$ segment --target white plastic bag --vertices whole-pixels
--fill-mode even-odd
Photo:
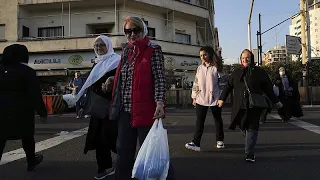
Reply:
[[[169,150],[167,134],[167,130],[163,128],[162,120],[155,120],[155,121],[139,151],[132,171],[132,178],[136,178],[140,180],[165,180],[167,176],[169,168]]]
[[[275,85],[273,87],[273,91],[276,96],[278,97],[279,95],[279,87]]]

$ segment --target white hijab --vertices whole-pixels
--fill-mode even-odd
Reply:
[[[100,39],[105,43],[108,50],[107,54],[102,55],[98,55],[95,48],[94,50],[97,57],[96,56],[95,62],[96,64],[90,73],[85,83],[82,87],[78,94],[76,95],[75,100],[78,101],[85,91],[88,88],[96,82],[101,78],[108,72],[113,70],[116,69],[120,61],[121,57],[121,56],[115,53],[113,48],[112,46],[112,42],[107,36],[101,35],[96,38],[94,42],[95,42],[99,39]]]

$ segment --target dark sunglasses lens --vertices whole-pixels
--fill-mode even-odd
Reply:
[[[141,32],[141,28],[135,28],[133,29],[124,29],[124,33],[127,35],[133,34],[132,33],[132,32],[137,35],[138,34]]]
[[[124,33],[128,35],[128,34],[132,34],[132,30],[130,29],[124,29]]]
[[[142,31],[141,30],[140,28],[135,28],[131,31],[133,31],[133,33],[137,35],[138,34]]]

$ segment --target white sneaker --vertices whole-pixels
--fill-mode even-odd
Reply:
[[[197,146],[192,142],[188,143],[184,146],[187,148],[187,149],[199,152],[201,151],[200,147]]]
[[[90,116],[89,115],[85,115],[84,118],[90,118]]]
[[[217,147],[218,149],[225,148],[224,142],[222,141],[217,141]]]

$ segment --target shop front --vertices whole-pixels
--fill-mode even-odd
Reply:
[[[42,90],[44,94],[67,94],[71,92],[66,88],[73,77],[76,71],[80,72],[80,76],[85,80],[89,73],[93,65],[95,57],[95,53],[91,51],[89,52],[71,52],[61,53],[31,54],[29,57],[29,61],[28,65],[32,68],[36,70],[40,83]],[[119,51],[115,53],[120,53]]]
[[[171,71],[173,71],[175,80],[176,82],[172,84],[171,88],[174,89],[191,89],[194,79],[197,67],[200,65],[201,61],[199,57],[180,56],[172,55],[164,55],[165,61],[165,69]]]

